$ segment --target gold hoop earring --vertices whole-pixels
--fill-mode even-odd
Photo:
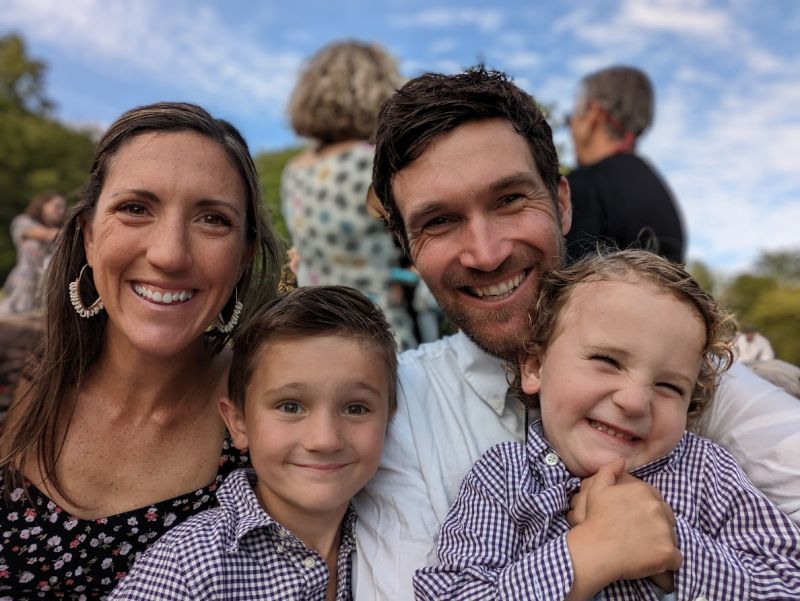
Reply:
[[[79,316],[83,318],[90,318],[95,316],[105,307],[100,296],[87,308],[80,297],[80,281],[88,264],[87,262],[82,268],[77,278],[68,284],[68,288],[70,301],[74,309]]]
[[[235,286],[234,290],[235,296],[235,302],[233,311],[230,318],[226,324],[225,322],[222,313],[217,316],[214,326],[217,330],[225,334],[229,334],[234,329],[238,322],[241,312],[243,309],[243,305],[238,298],[238,290]]]

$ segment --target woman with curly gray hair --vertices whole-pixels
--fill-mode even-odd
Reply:
[[[311,144],[284,169],[281,185],[281,204],[297,256],[297,278],[300,285],[342,284],[358,289],[382,308],[401,349],[415,346],[411,316],[404,306],[400,286],[392,282],[392,269],[398,266],[400,252],[380,222],[368,213],[366,199],[371,180],[374,149],[372,144],[379,107],[403,82],[393,58],[379,45],[350,41],[332,43],[318,51],[309,61],[299,78],[289,103],[290,120],[296,133],[311,140]]]

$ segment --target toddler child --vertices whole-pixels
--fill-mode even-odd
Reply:
[[[526,444],[506,442],[487,451],[466,476],[457,499],[442,526],[437,551],[440,564],[416,571],[413,584],[418,599],[532,600],[641,599],[719,600],[724,599],[800,599],[800,530],[751,484],[727,451],[687,431],[687,419],[694,420],[711,401],[720,373],[730,365],[731,320],[682,268],[646,251],[622,251],[589,257],[544,279],[532,324],[531,341],[520,361],[520,382],[524,393],[538,395],[542,421],[531,424]],[[640,522],[609,519],[604,510],[615,502],[615,489],[626,486],[645,492],[634,508]]]
[[[231,473],[218,491],[219,507],[200,513],[167,533],[145,552],[109,598],[121,600],[302,599],[351,600],[350,565],[355,546],[354,527],[356,516],[349,500],[377,472],[388,419],[395,405],[396,351],[393,337],[381,310],[359,292],[339,285],[297,288],[258,310],[235,337],[227,397],[220,401],[221,412],[236,448],[249,449],[252,468]]]

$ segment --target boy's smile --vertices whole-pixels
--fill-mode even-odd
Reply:
[[[523,389],[530,394],[539,392],[544,434],[572,474],[581,477],[592,475],[602,466],[619,457],[625,458],[627,472],[668,454],[682,437],[686,424],[688,405],[698,375],[706,329],[691,304],[638,279],[577,283],[559,314],[554,333],[541,359],[532,354],[523,365]]]
[[[253,363],[254,371],[247,389],[244,413],[237,416],[229,426],[236,446],[249,448],[251,461],[258,476],[256,494],[271,516],[289,529],[297,531],[304,520],[330,516],[332,520],[340,520],[350,500],[376,472],[380,459],[389,411],[388,384],[385,364],[374,344],[367,340],[351,335],[324,335],[320,336],[280,339],[264,343]]]

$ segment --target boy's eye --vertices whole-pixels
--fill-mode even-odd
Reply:
[[[660,382],[655,385],[660,387],[665,388],[677,394],[678,396],[683,397],[685,393],[683,389],[676,385],[666,382]]]
[[[348,405],[345,410],[345,413],[349,415],[364,415],[369,412],[369,408],[362,404],[358,403],[353,403],[355,404]]]
[[[279,404],[277,408],[281,412],[291,414],[296,414],[301,412],[302,408],[300,404],[296,402],[292,401],[286,401]]]
[[[594,355],[590,357],[593,360],[608,364],[614,367],[619,367],[619,363],[613,358],[606,355]]]

